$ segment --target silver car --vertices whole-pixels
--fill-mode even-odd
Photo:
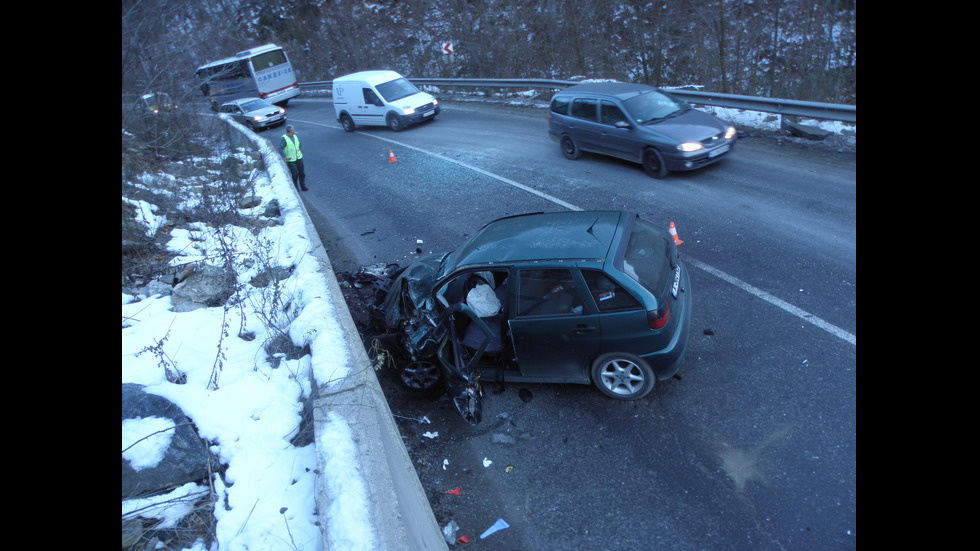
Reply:
[[[713,115],[694,109],[685,102],[657,88],[639,84],[606,82],[576,85],[559,92],[552,99],[548,115],[548,135],[560,145],[563,155],[569,159],[577,159],[585,152],[598,153],[640,163],[648,175],[654,178],[664,178],[669,172],[694,170],[718,161],[732,152],[737,136],[736,129]]]
[[[220,112],[229,115],[232,119],[254,131],[284,124],[286,120],[285,109],[271,104],[260,98],[246,98],[224,103],[221,107]]]
[[[137,111],[147,114],[157,114],[164,112],[175,111],[178,107],[168,94],[163,92],[151,92],[140,97],[136,107]]]

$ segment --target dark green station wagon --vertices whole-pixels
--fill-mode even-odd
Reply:
[[[689,276],[669,232],[629,212],[585,212],[533,213],[503,218],[487,224],[453,252],[424,256],[398,274],[390,286],[384,304],[386,325],[400,335],[410,361],[401,373],[401,380],[411,388],[447,390],[466,421],[476,425],[482,417],[480,381],[593,384],[612,399],[635,400],[646,396],[658,382],[678,373],[690,335],[691,297]]]

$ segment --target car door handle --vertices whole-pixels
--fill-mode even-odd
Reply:
[[[572,331],[578,334],[582,334],[595,331],[597,327],[591,326],[587,326],[583,324],[578,324]]]

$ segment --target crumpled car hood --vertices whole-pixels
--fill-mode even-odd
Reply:
[[[394,281],[389,289],[384,303],[385,321],[388,328],[395,328],[400,322],[414,317],[418,311],[430,311],[434,305],[434,299],[432,294],[436,277],[442,260],[449,253],[438,253],[421,257],[402,272]]]

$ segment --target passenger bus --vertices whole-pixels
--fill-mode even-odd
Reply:
[[[258,97],[280,106],[285,106],[290,99],[301,94],[294,71],[283,49],[272,43],[236,53],[233,57],[212,62],[199,67],[195,72],[203,94],[216,104],[244,97]]]

